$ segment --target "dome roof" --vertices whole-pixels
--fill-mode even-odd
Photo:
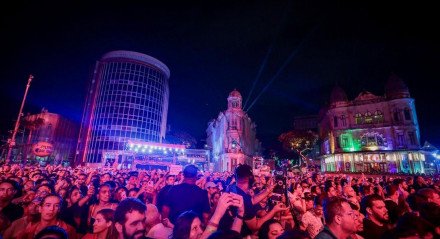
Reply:
[[[332,91],[331,94],[330,99],[330,103],[343,102],[349,101],[347,99],[347,96],[345,92],[341,87],[337,86],[335,86]]]
[[[368,91],[362,91],[355,99],[355,101],[361,101],[372,100],[380,98],[380,97],[377,96]]]
[[[229,97],[235,97],[242,98],[241,94],[240,93],[240,92],[235,89],[231,92],[230,91]]]
[[[386,97],[390,99],[403,98],[411,97],[410,96],[408,88],[401,78],[396,75],[397,74],[392,73],[389,78],[385,86],[385,89]]]

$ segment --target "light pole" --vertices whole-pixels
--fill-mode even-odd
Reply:
[[[33,75],[29,75],[28,81],[27,83],[25,92],[21,105],[17,119],[14,129],[12,133],[12,136],[9,142],[8,148],[8,152],[6,158],[6,163],[9,163],[12,150],[12,149],[15,145],[15,138],[18,131],[19,126],[21,117],[22,116],[22,112],[27,95],[31,82],[33,78]]]

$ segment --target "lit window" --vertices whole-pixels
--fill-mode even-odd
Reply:
[[[356,124],[363,124],[363,118],[362,114],[358,113],[356,113],[355,116],[355,120]]]
[[[374,115],[374,122],[377,123],[382,123],[383,121],[383,114],[380,110],[376,110],[375,114]]]
[[[365,114],[365,123],[369,123],[368,124],[373,122],[373,120],[371,112],[367,111]]]

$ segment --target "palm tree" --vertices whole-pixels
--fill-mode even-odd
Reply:
[[[39,118],[33,119],[29,117],[25,117],[22,122],[23,125],[25,129],[29,130],[29,132],[26,145],[24,152],[23,159],[22,159],[24,164],[26,163],[27,157],[27,153],[29,149],[29,147],[31,143],[32,136],[34,131],[38,129],[43,125],[44,125],[44,120],[43,118]]]

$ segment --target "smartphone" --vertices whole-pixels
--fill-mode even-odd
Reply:
[[[234,206],[230,206],[229,209],[230,213],[231,211],[232,217],[236,217],[238,214],[238,207]],[[229,187],[227,192],[237,194],[237,190],[235,185],[230,187]]]

